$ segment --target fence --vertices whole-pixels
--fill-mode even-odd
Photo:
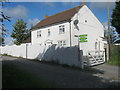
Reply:
[[[11,55],[17,57],[21,57],[29,59],[36,59],[40,61],[52,61],[56,62],[60,64],[66,64],[71,66],[75,65],[73,66],[77,66],[83,68],[82,55],[83,57],[82,51],[80,51],[80,54],[77,46],[71,47],[59,47],[55,45],[49,46],[32,45],[31,45],[23,44],[19,46],[14,45],[12,46],[8,46],[2,47],[0,48],[1,50],[1,54],[6,54]]]

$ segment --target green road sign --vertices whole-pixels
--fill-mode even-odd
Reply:
[[[87,38],[86,37],[82,37],[82,38],[79,39],[81,40],[86,40]]]
[[[79,35],[79,42],[88,42],[87,37],[89,35],[85,34],[81,34],[83,35]]]
[[[82,41],[78,41],[81,42],[88,42],[88,40],[84,40]]]
[[[82,34],[84,35],[79,35],[79,37],[83,37],[88,35],[86,34]]]

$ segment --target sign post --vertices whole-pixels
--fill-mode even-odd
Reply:
[[[81,68],[84,69],[84,65],[83,58],[82,58],[81,59],[80,61],[80,58],[81,57],[83,57],[82,56],[83,54],[82,50],[80,53],[80,44],[79,43],[88,42],[87,37],[89,35],[85,34],[81,34],[83,35],[76,35],[74,36],[78,38],[78,60],[78,62],[79,60],[81,64]]]

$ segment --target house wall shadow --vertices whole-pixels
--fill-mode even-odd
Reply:
[[[80,63],[81,64],[79,59],[78,61],[78,47],[77,46],[71,47],[58,47],[57,45],[53,45],[47,48],[44,48],[43,52],[38,54],[36,58],[37,59],[41,61],[53,61],[60,64],[66,64],[74,66],[76,66],[80,67]],[[81,56],[79,55],[79,57],[83,57]]]

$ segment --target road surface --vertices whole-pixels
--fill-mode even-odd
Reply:
[[[54,84],[59,88],[116,88],[114,87],[118,88],[120,83],[119,80],[118,67],[114,66],[107,65],[105,64],[93,67],[87,68],[84,69],[84,70],[73,68],[68,67],[64,67],[60,65],[48,64],[37,61],[26,60],[26,59],[10,57],[6,56],[2,56],[2,62],[3,64],[7,63],[8,64],[14,65],[19,68],[29,73],[30,74],[35,75],[33,76],[42,78],[50,83]]]

